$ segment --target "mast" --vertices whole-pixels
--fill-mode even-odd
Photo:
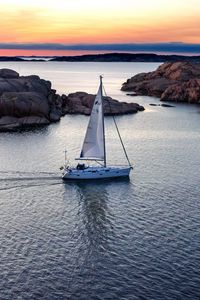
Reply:
[[[103,98],[103,93],[102,80],[103,76],[101,74],[100,76],[100,88],[101,92],[102,108],[102,117],[103,133],[103,141],[104,157],[104,167],[106,167],[106,153],[105,138],[105,130],[104,117],[104,113]]]

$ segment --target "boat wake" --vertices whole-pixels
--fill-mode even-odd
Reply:
[[[61,173],[55,172],[39,171],[34,172],[32,171],[0,171],[0,174],[44,174],[48,175],[55,174],[59,174]]]
[[[60,173],[46,172],[30,172],[24,171],[26,172],[20,171],[0,171],[0,191],[9,190],[19,188],[27,188],[39,186],[54,185],[63,184],[62,180],[61,179]]]

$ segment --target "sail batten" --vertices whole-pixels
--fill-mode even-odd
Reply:
[[[104,126],[103,113],[102,92],[102,82],[100,82],[100,85],[97,94],[95,98],[88,125],[83,144],[80,156],[80,159],[103,160],[105,160],[105,147]]]
[[[80,158],[75,158],[75,160],[85,160],[98,161],[104,161],[104,159],[103,158],[95,157],[78,157]]]

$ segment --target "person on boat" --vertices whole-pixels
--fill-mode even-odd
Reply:
[[[79,162],[76,168],[78,170],[84,170],[86,168],[85,165],[86,164],[81,164]]]

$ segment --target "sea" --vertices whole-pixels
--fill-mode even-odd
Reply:
[[[159,63],[137,63],[111,62],[107,63],[87,62],[0,62],[0,68],[11,68],[23,75],[35,74],[52,82],[52,87],[60,94],[66,94],[77,91],[96,93],[99,83],[99,75],[103,75],[103,82],[107,95],[121,101],[136,102],[145,107],[145,112],[115,117],[133,169],[129,179],[107,180],[84,182],[62,182],[60,168],[64,162],[64,152],[66,148],[69,163],[74,164],[74,158],[79,155],[89,117],[81,115],[65,115],[60,122],[39,128],[20,132],[0,133],[0,300],[60,300],[64,299],[125,300],[200,300],[200,156],[199,152],[200,132],[200,105],[173,103],[174,107],[151,106],[150,104],[160,104],[159,98],[140,96],[130,97],[120,90],[122,83],[137,73],[154,71]],[[104,119],[106,123],[106,143],[108,164],[125,164],[126,162],[111,116]]]

